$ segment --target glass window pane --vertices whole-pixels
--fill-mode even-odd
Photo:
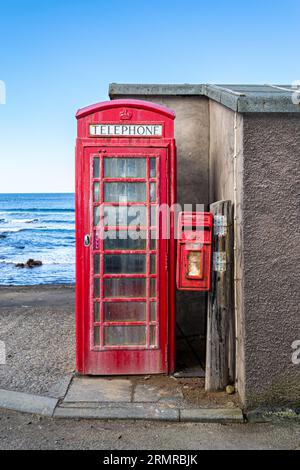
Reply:
[[[130,231],[122,230],[117,231],[105,231],[104,248],[108,250],[146,250],[146,232],[142,231],[128,230]]]
[[[150,256],[150,272],[151,274],[155,274],[156,272],[156,255],[152,254]]]
[[[118,157],[116,158],[104,158],[104,177],[113,178],[146,178],[146,158],[124,158]]]
[[[101,255],[98,254],[94,255],[94,274],[100,274],[100,256]]]
[[[100,200],[100,184],[99,182],[95,182],[94,185],[94,202],[99,202]]]
[[[105,328],[104,337],[104,342],[106,346],[122,345],[126,346],[127,345],[144,345],[146,342],[146,332],[144,326],[112,326]]]
[[[150,296],[152,297],[156,297],[156,280],[155,278],[151,278],[150,281]]]
[[[110,274],[117,273],[115,274],[122,273],[145,273],[146,269],[146,255],[138,254],[119,254],[117,255],[104,255],[104,272]]]
[[[156,344],[156,326],[152,325],[150,327],[150,344],[151,346],[155,346]]]
[[[151,231],[150,248],[152,250],[156,250],[156,231],[154,230]]]
[[[146,302],[107,302],[102,305],[104,305],[104,315],[105,321],[118,321],[122,322],[139,321],[146,321]]]
[[[99,326],[95,326],[94,329],[94,345],[96,346],[100,346],[100,328]]]
[[[97,279],[94,279],[94,297],[96,298],[100,297],[100,281],[97,277]]]
[[[150,305],[150,320],[151,322],[156,321],[156,302],[151,302]]]
[[[94,159],[93,174],[94,178],[99,178],[100,176],[100,161],[99,157],[95,157]]]
[[[96,322],[100,322],[100,304],[97,302],[95,302],[94,305],[94,321]]]
[[[151,158],[150,161],[150,176],[151,178],[155,178],[156,176],[156,158]]]
[[[152,205],[151,208],[151,220],[150,222],[152,227],[156,226],[156,205]]]
[[[113,183],[104,183],[104,202],[142,202],[146,201],[146,183],[132,183],[128,182],[128,183],[115,182]]]
[[[100,223],[100,206],[96,206],[95,208],[94,206],[94,226],[98,226]]]
[[[104,279],[104,296],[109,298],[116,297],[146,297],[146,279],[140,278],[114,278],[110,279]]]
[[[147,221],[146,215],[147,211],[145,206],[105,206],[104,211],[104,225],[109,226],[131,226],[136,225],[145,226]]]
[[[150,183],[150,201],[152,202],[156,201],[156,183],[152,183],[154,182]]]

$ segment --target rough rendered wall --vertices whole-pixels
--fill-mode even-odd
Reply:
[[[245,390],[247,407],[300,403],[300,364],[296,365],[292,363],[292,343],[296,340],[300,340],[300,277],[299,273],[300,249],[299,210],[300,176],[299,170],[300,154],[300,116],[293,114],[244,114],[244,228],[244,293],[245,323]]]
[[[236,351],[237,355],[237,387],[243,403],[245,400],[245,376],[244,353],[244,343],[245,339],[244,328],[243,275],[243,227],[242,223],[243,193],[243,116],[211,100],[209,104],[210,114],[209,191],[211,203],[221,200],[231,200],[234,206],[234,211],[235,267],[234,284],[233,288],[234,292],[235,304],[237,347]]]
[[[138,95],[114,95],[112,99],[123,98],[131,98],[142,99],[165,105],[175,110],[176,114],[175,125],[175,134],[177,149],[177,199],[180,204],[208,204],[208,163],[209,141],[209,127],[208,98],[199,96],[166,96],[144,95]],[[192,292],[177,292],[177,311],[176,318],[178,326],[185,335],[191,336],[195,335],[205,336],[206,332],[206,295]],[[182,335],[178,330],[178,336]]]

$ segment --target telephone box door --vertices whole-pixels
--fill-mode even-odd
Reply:
[[[167,240],[161,236],[162,218],[157,206],[168,203],[167,156],[167,149],[157,148],[103,147],[85,147],[83,162],[83,177],[84,183],[82,205],[84,236],[83,262],[85,267],[85,276],[81,281],[85,294],[81,296],[84,302],[83,309],[86,313],[83,317],[83,370],[85,374],[151,374],[168,372],[168,307],[167,303],[168,285],[166,264],[168,247]]]

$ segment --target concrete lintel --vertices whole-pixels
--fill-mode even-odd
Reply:
[[[13,410],[28,413],[32,413],[52,417],[58,402],[58,400],[54,398],[35,395],[19,392],[0,389],[0,408]]]
[[[295,92],[292,88],[250,85],[229,85],[199,84],[125,84],[111,83],[109,86],[109,95],[111,99],[144,96],[151,97],[162,96],[201,96],[206,97],[219,103],[235,112],[244,113],[300,113],[300,104],[294,104],[292,99]]]
[[[188,95],[192,96],[197,95],[203,95],[203,84],[123,84],[111,83],[109,86],[109,95],[111,99],[117,96],[128,96],[132,95],[139,96],[137,95],[145,96],[166,95],[170,96]]]
[[[245,96],[238,99],[236,112],[245,113],[282,113],[280,112],[289,113],[300,113],[300,105],[293,104],[292,99],[292,95],[280,95],[274,96],[271,94],[267,95],[257,96]]]
[[[184,409],[180,410],[180,421],[185,422],[201,422],[203,423],[208,422],[223,423],[221,422],[234,423],[244,423],[244,418],[241,409],[237,408],[232,409],[228,408],[224,409],[212,408],[198,408],[196,409]]]
[[[238,107],[238,101],[240,96],[238,93],[225,89],[224,88],[212,85],[204,85],[203,87],[204,95],[213,100],[225,106],[234,111],[237,111]]]

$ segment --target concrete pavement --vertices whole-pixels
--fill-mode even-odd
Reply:
[[[73,419],[55,419],[51,418],[0,410],[0,449],[65,449],[142,450],[182,450],[227,449],[300,449],[300,426],[293,422],[258,424],[215,424],[142,421],[122,421],[118,420],[108,421]]]

